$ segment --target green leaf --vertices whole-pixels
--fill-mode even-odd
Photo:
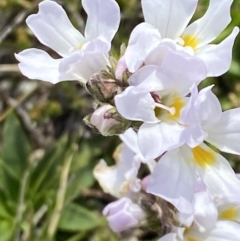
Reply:
[[[7,200],[7,199],[3,190],[0,189],[0,220],[4,219],[8,219],[11,220],[12,218],[12,213],[11,204],[9,207],[8,202],[11,200]]]
[[[12,230],[13,228],[13,224],[8,220],[1,219],[0,223],[0,227],[1,241],[11,241],[12,239],[13,230]]]
[[[0,155],[0,168],[4,168],[1,173],[3,182],[3,186],[8,187],[5,190],[8,197],[14,200],[17,200],[17,196],[19,188],[19,181],[21,180],[22,174],[27,167],[28,163],[28,159],[31,150],[29,142],[21,125],[17,117],[11,113],[5,121],[3,129],[3,146]]]
[[[102,218],[98,215],[90,211],[84,207],[77,204],[71,203],[64,209],[60,220],[58,228],[62,230],[73,232],[90,230],[96,228],[100,226],[104,223],[103,218]]]

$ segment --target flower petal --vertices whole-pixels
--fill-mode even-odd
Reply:
[[[213,229],[209,232],[204,233],[194,227],[188,229],[184,236],[184,241],[198,240],[205,241],[239,241],[239,233],[240,225],[234,222],[228,221],[218,221]]]
[[[198,92],[197,88],[195,84],[192,84],[194,85],[190,88],[191,92],[191,96],[188,100],[188,102],[186,106],[182,108],[179,123],[184,126],[184,129],[181,136],[185,143],[187,143],[190,147],[194,147],[200,144],[204,141],[204,133],[202,129],[200,120],[198,114],[198,109],[196,109],[195,104],[196,100],[198,96]]]
[[[216,122],[209,126],[206,130],[208,132],[208,136],[206,140],[207,141],[215,146],[222,151],[229,153],[236,154],[240,155],[240,122],[239,124],[240,116],[240,108],[235,108],[237,109],[234,109],[223,112],[221,118]]]
[[[196,173],[192,166],[187,163],[183,157],[180,150],[174,150],[166,153],[158,162],[151,176],[150,183],[146,191],[164,199],[173,204],[180,212],[187,213],[191,213],[193,210],[192,204],[193,198],[193,194],[196,181]]]
[[[163,236],[159,239],[156,241],[178,241],[177,236],[175,233],[169,233]]]
[[[170,73],[169,74],[169,75],[163,73],[163,71],[157,66],[152,65],[148,65],[141,68],[132,75],[130,77],[128,81],[130,85],[135,86],[137,86],[139,90],[144,90],[148,92],[156,91],[160,91],[166,89],[172,89],[174,85],[172,81]]]
[[[124,132],[125,133],[119,135],[120,139],[124,142],[124,144],[128,146],[128,148],[132,150],[135,154],[141,155],[140,150],[139,152],[138,140],[137,133],[131,128],[130,128]]]
[[[198,0],[169,0],[165,1],[153,0],[142,0],[142,6],[144,17],[146,22],[156,27],[160,31],[162,38],[170,38],[175,39],[181,35],[184,30],[191,19],[195,11],[197,6]]]
[[[239,201],[238,203],[220,202],[222,203],[219,203],[217,207],[218,207],[218,219],[221,220],[235,221],[240,223],[240,205]]]
[[[207,75],[207,71],[204,63],[200,58],[187,54],[186,52],[174,50],[169,50],[166,54],[161,66],[163,70],[167,69],[169,73],[173,72],[175,76],[175,80],[179,85],[183,85],[183,84],[187,85],[185,89],[188,88],[188,90],[195,81],[198,85],[203,79],[205,79]],[[185,88],[183,87],[180,89],[184,89]],[[183,82],[187,82],[186,84]]]
[[[104,54],[99,53],[85,54],[77,52],[70,55],[70,56],[63,59],[60,64],[59,67],[60,76],[64,75],[67,73],[72,79],[77,80],[85,84],[93,74],[98,73],[102,70],[108,69],[107,68],[108,63],[107,56]]]
[[[82,0],[82,4],[88,16],[86,24],[85,33],[85,37],[87,41],[93,40],[94,39],[100,36],[103,36],[109,43],[109,50],[111,45],[110,44],[114,36],[118,29],[120,22],[120,10],[118,4],[113,0]]]
[[[228,221],[218,221],[215,228],[210,232],[210,234],[207,239],[203,240],[206,241],[238,241],[240,240],[239,235],[240,225],[234,222]]]
[[[108,167],[104,160],[101,160],[94,169],[94,173],[93,173],[95,177],[98,181],[104,192],[108,193],[118,198],[132,192],[134,187],[134,191],[140,191],[135,189],[136,187],[141,188],[140,181],[137,177],[138,170],[140,166],[140,161],[134,159],[135,154],[125,145],[120,145],[116,150],[114,154],[114,158],[116,161],[116,165]]]
[[[230,35],[224,40],[219,44],[215,45],[214,44],[208,45],[199,49],[200,50],[196,53],[199,58],[203,60],[206,66],[207,70],[208,76],[219,76],[225,73],[229,68],[231,64],[232,58],[232,49],[235,39],[239,32],[239,28],[235,27]]]
[[[206,130],[208,125],[212,129],[212,125],[221,118],[222,112],[221,106],[219,101],[216,96],[216,95],[213,94],[212,89],[213,85],[205,88],[201,90],[198,94],[196,99],[195,106],[198,112],[199,117],[201,121],[204,130]]]
[[[99,37],[88,42],[82,46],[81,52],[82,54],[101,53],[105,54],[109,52],[109,44],[104,38],[100,36],[101,37]]]
[[[155,124],[146,123],[142,124],[138,132],[139,147],[142,154],[146,159],[154,159],[158,157],[164,153],[166,151],[176,148],[180,146],[184,143],[182,139],[181,138],[182,128],[178,126],[178,124],[157,123]]]
[[[218,217],[218,211],[215,204],[212,199],[212,198],[208,192],[204,191],[205,192],[199,192],[195,193],[194,198],[194,211],[195,209],[194,216],[194,221],[197,225],[200,231],[203,232],[213,229],[216,224]]]
[[[125,58],[126,64],[130,72],[135,72],[144,62],[146,58],[151,52],[153,50],[159,45],[161,41],[161,37],[159,32],[157,29],[146,23],[142,23],[138,25],[137,25],[132,32],[130,37],[128,46],[125,53]]]
[[[53,49],[62,56],[67,56],[73,52],[80,49],[80,47],[84,44],[85,40],[81,33],[75,29],[69,20],[67,14],[60,5],[53,1],[44,1],[39,4],[39,13],[31,15],[26,20],[27,24],[34,34],[39,40],[43,44]]]
[[[233,1],[234,0],[210,0],[209,8],[208,9],[204,16],[191,24],[187,27],[183,34],[183,39],[185,35],[186,36],[190,36],[195,39],[198,44],[197,43],[197,48],[199,48],[209,43],[215,39],[226,27],[230,22],[231,21],[230,10],[231,5]]]
[[[164,75],[168,76],[164,78],[168,80],[166,82],[172,89],[176,89],[178,93],[185,95],[189,93],[189,90],[193,83],[199,84],[202,80],[206,78],[207,72],[204,62],[199,58],[195,56],[190,55],[183,50],[177,50],[176,43],[174,46],[171,42],[163,41],[157,48],[152,51],[148,57],[145,62],[148,66],[149,64],[154,65],[158,65],[160,68],[158,75],[165,76]],[[169,88],[165,84],[165,88]],[[142,68],[147,67],[146,65]],[[160,78],[163,79],[163,77]]]
[[[68,75],[60,76],[58,69],[61,60],[59,59],[54,59],[44,51],[37,49],[28,49],[23,51],[18,54],[15,54],[16,59],[20,62],[18,66],[23,75],[27,76],[30,79],[37,79],[49,82],[53,84],[55,84],[61,81],[66,80],[74,80]]]
[[[214,197],[219,198],[226,198],[232,200],[240,199],[240,194],[239,190],[240,184],[240,180],[236,176],[229,163],[224,157],[219,154],[215,152],[205,144],[202,144],[192,149],[192,159],[196,166],[198,172],[200,176],[208,188],[210,192]]]
[[[138,225],[140,221],[141,221],[145,218],[145,214],[144,212],[138,204],[133,203],[131,199],[125,197],[109,204],[104,208],[103,213],[106,216],[110,226],[114,232],[121,232],[125,230],[129,229]]]
[[[149,92],[138,90],[137,88],[129,86],[123,93],[115,96],[115,102],[118,112],[125,118],[129,120],[134,120],[138,121],[151,122],[149,123],[159,122],[155,115],[154,108],[155,110],[155,103],[152,97]]]

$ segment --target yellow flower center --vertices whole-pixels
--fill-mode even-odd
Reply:
[[[168,115],[167,119],[168,118],[170,120],[175,121],[179,119],[180,118],[180,114],[181,110],[185,105],[185,104],[182,98],[176,94],[174,94],[173,99],[173,101],[170,107],[175,109],[175,113],[172,115]]]
[[[194,157],[194,160],[200,167],[205,168],[209,166],[215,165],[214,164],[216,160],[215,155],[215,153],[211,150],[206,150],[199,146],[192,148],[192,152]]]
[[[238,210],[236,206],[235,207],[231,207],[223,211],[219,214],[219,218],[222,219],[226,220],[230,220],[234,221],[237,218],[238,214]]]
[[[197,49],[198,43],[199,45],[199,41],[195,36],[189,35],[186,35],[182,36],[182,38],[184,42],[183,46],[186,47],[192,47],[194,50]]]
[[[179,95],[175,93],[174,95],[168,96],[164,98],[163,99],[164,104],[160,103],[156,103],[156,106],[154,110],[155,112],[156,117],[164,121],[177,121],[180,117],[180,113],[182,108],[185,106],[185,102],[184,101]]]
[[[190,238],[187,239],[187,241],[199,241],[195,239],[190,237]]]

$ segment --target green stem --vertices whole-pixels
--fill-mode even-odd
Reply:
[[[60,182],[58,191],[56,197],[56,204],[54,209],[53,214],[50,219],[49,226],[47,232],[48,240],[52,240],[57,228],[58,223],[60,219],[62,210],[64,205],[65,197],[67,186],[68,177],[70,169],[71,164],[73,159],[73,155],[71,155],[66,161],[63,166],[60,178]]]
[[[15,221],[16,229],[14,240],[15,241],[20,241],[21,239],[21,226],[23,215],[24,212],[26,207],[25,208],[24,199],[26,198],[24,198],[26,190],[28,179],[30,174],[30,170],[28,169],[27,169],[24,174],[22,179],[20,188],[18,204],[17,209],[17,213]]]

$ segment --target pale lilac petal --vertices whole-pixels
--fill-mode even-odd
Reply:
[[[213,94],[212,89],[213,85],[205,88],[201,90],[197,96],[195,103],[195,106],[202,124],[204,130],[208,130],[208,125],[211,129],[216,122],[220,119],[222,115],[222,111],[220,103],[217,97]]]
[[[200,192],[207,192],[207,188],[205,184],[199,176],[197,179],[197,182],[195,188],[195,193]]]
[[[200,123],[196,123],[190,126],[185,128],[181,135],[181,139],[190,147],[192,148],[197,146],[202,143],[203,143],[205,136]]]
[[[210,232],[210,235],[203,241],[240,241],[239,233],[240,227],[240,225],[237,223],[229,221],[218,221],[215,228]]]
[[[102,188],[104,192],[108,193],[118,198],[123,196],[130,195],[132,192],[131,186],[135,188],[137,183],[139,184],[139,188],[140,190],[140,181],[137,177],[138,171],[140,167],[140,161],[134,159],[135,154],[125,145],[120,145],[116,150],[114,154],[114,158],[116,161],[116,165],[112,166],[108,166],[104,160],[101,160],[94,169],[93,173],[99,184]],[[133,190],[138,192],[139,190]]]
[[[185,126],[184,130],[182,133],[182,138],[186,144],[187,144],[191,147],[195,147],[203,142],[205,137],[198,114],[198,110],[195,105],[196,100],[198,96],[198,91],[196,85],[194,85],[190,88],[191,92],[191,96],[187,104],[181,111],[181,116],[179,122],[181,125]]]
[[[147,192],[151,193],[164,199],[173,204],[180,212],[187,213],[191,213],[193,210],[192,204],[193,198],[193,194],[196,181],[196,173],[192,166],[183,158],[180,150],[175,150],[166,153],[158,162],[151,176],[150,184],[148,185]]]
[[[200,50],[196,53],[198,57],[202,59],[204,62],[206,66],[208,74],[208,76],[219,76],[225,73],[229,68],[231,64],[232,58],[232,49],[235,39],[239,32],[239,28],[235,27],[230,35],[224,40],[219,44],[215,45],[214,44],[208,45],[199,49]]]
[[[118,29],[120,22],[120,10],[118,4],[113,0],[82,0],[82,4],[88,16],[85,31],[85,36],[87,41],[93,40],[94,39],[100,36],[103,36],[109,43],[109,50],[111,45],[110,44],[114,36]]]
[[[146,23],[142,23],[137,26],[136,26],[132,32],[130,37],[128,46],[126,50],[125,55],[126,64],[130,72],[134,72],[142,65],[149,54],[159,45],[161,41],[161,37],[159,32],[157,29]]]
[[[115,96],[115,102],[118,112],[125,118],[129,120],[135,120],[153,123],[160,121],[156,118],[154,110],[155,108],[155,103],[152,97],[149,92],[143,91],[139,91],[137,88],[129,86],[123,93]]]
[[[237,109],[234,109],[223,112],[221,118],[216,122],[209,126],[206,130],[208,134],[208,136],[206,140],[207,141],[222,151],[229,153],[236,154],[240,155],[240,108],[235,108]]]
[[[120,81],[122,80],[122,76],[124,72],[125,71],[127,70],[127,66],[125,61],[125,57],[124,55],[118,60],[117,64],[115,74],[116,79]]]
[[[123,133],[124,134],[119,135],[120,139],[135,153],[138,153],[139,151],[137,136],[137,133],[131,128],[130,128]]]
[[[171,78],[171,73],[167,74],[163,73],[163,71],[157,66],[152,65],[148,65],[141,68],[132,75],[130,77],[128,81],[130,85],[135,86],[137,86],[139,90],[144,90],[148,92],[156,91],[160,91],[166,89],[172,89],[174,85],[174,84]]]
[[[82,46],[81,51],[82,54],[87,54],[100,53],[105,54],[109,52],[109,44],[104,38],[100,36],[101,37],[99,37],[88,42]]]
[[[240,202],[233,203],[225,202],[221,202],[217,205],[218,211],[218,218],[219,220],[223,220],[234,221],[240,223]]]
[[[194,194],[194,219],[195,225],[196,223],[198,227],[201,232],[205,232],[209,230],[213,229],[216,224],[218,217],[218,211],[215,204],[212,199],[208,192],[199,192]]]
[[[189,54],[182,50],[176,50],[176,44],[174,45],[170,42],[162,42],[157,48],[152,51],[146,60],[146,65],[157,65],[161,68],[156,73],[156,78],[160,79],[166,79],[164,86],[165,90],[167,88],[176,89],[179,94],[185,95],[189,93],[189,90],[193,83],[199,84],[202,80],[206,78],[207,72],[204,62],[198,57],[189,55]],[[139,80],[137,75],[135,82],[140,82],[143,78]],[[139,70],[141,70],[149,66],[145,66]],[[150,82],[148,80],[146,83]],[[168,83],[169,87],[166,85]]]
[[[240,225],[234,222],[228,221],[218,221],[213,229],[209,232],[201,232],[195,227],[194,226],[187,230],[187,231],[184,236],[184,241],[196,240],[207,241],[240,241],[239,234]]]
[[[27,24],[34,34],[39,40],[40,42],[54,50],[62,56],[67,56],[73,52],[79,49],[85,42],[85,40],[81,33],[75,29],[69,20],[67,14],[60,5],[53,1],[44,1],[39,4],[39,13],[31,15],[26,20]]]
[[[169,50],[166,54],[161,66],[162,70],[162,71],[173,74],[173,79],[177,86],[176,89],[177,89],[179,93],[185,93],[183,94],[189,93],[189,90],[193,83],[199,84],[202,80],[206,78],[207,74],[207,71],[204,62],[199,58],[195,56],[192,56],[186,53],[186,52],[174,50]]]
[[[138,141],[138,137],[136,132],[131,128],[130,128],[124,132],[125,133],[119,135],[120,138],[128,148],[132,150],[141,160],[141,161],[145,161],[139,149]]]
[[[146,159],[153,159],[158,157],[164,153],[164,152],[178,147],[182,145],[183,144],[183,140],[181,138],[182,128],[178,126],[178,124],[157,123],[155,124],[145,123],[143,124],[142,124],[138,132],[139,143],[139,147],[142,154]]]
[[[210,0],[210,4],[208,9],[204,16],[201,18],[197,20],[188,26],[186,30],[184,31],[183,36],[188,36],[195,37],[197,42],[198,42],[197,47],[198,48],[199,48],[209,43],[215,39],[227,26],[230,22],[231,21],[230,10],[231,5],[233,1],[234,0]]]
[[[109,204],[104,208],[103,213],[106,216],[110,226],[114,232],[121,232],[125,230],[129,229],[138,225],[140,221],[144,219],[145,215],[142,209],[138,205],[133,203],[130,199],[125,197],[118,200]]]
[[[67,74],[73,79],[78,80],[83,83],[85,84],[93,74],[98,73],[102,70],[106,70],[109,63],[106,55],[100,53],[84,54],[76,52],[71,55],[70,56],[63,59],[62,60],[59,66],[59,71],[61,75],[61,76]]]
[[[36,49],[28,49],[23,51],[18,54],[15,54],[16,59],[20,62],[18,66],[23,75],[24,75],[30,79],[37,79],[49,82],[53,84],[55,84],[61,81],[66,80],[72,80],[71,76],[67,75],[60,77],[58,69],[60,63],[60,59],[54,59],[44,51]]]
[[[138,139],[137,133],[131,128],[130,128],[123,133],[124,134],[119,135],[120,139],[124,142],[124,144],[128,146],[128,148],[132,150],[132,151],[137,155],[133,158],[139,160],[142,162],[147,164],[150,171],[151,172],[156,164],[155,160],[151,159],[145,159],[141,153],[139,148]]]
[[[163,38],[170,38],[175,39],[181,35],[184,30],[191,19],[195,11],[197,6],[198,0],[169,0],[165,1],[153,0],[142,0],[142,7],[144,15],[145,21],[150,24],[157,28],[160,32]]]
[[[178,241],[177,236],[175,233],[169,233],[165,235],[156,241]]]
[[[212,195],[217,198],[226,198],[232,200],[240,199],[240,194],[239,190],[240,184],[240,180],[236,176],[229,163],[223,156],[215,152],[205,144],[201,144],[201,145],[197,147],[192,149],[192,155],[192,159],[200,176],[206,185]]]
[[[170,39],[163,39],[159,46],[154,49],[148,56],[145,61],[145,64],[148,65],[156,65],[160,67],[161,66],[164,59],[166,55],[169,50],[177,51],[177,45],[175,41]]]

